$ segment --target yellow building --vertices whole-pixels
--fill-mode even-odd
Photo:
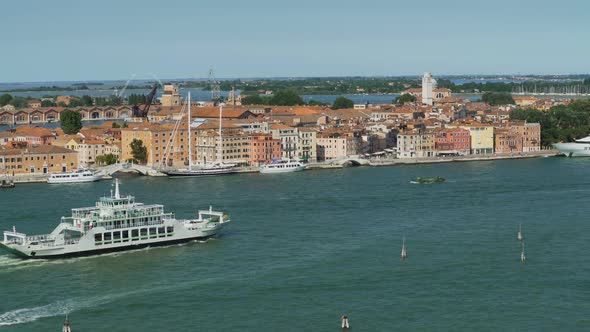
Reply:
[[[12,175],[33,174],[43,174],[70,171],[77,168],[78,162],[78,156],[77,152],[61,147],[49,145],[44,145],[35,147],[22,149],[0,149],[0,174]]]
[[[450,125],[446,127],[451,128],[463,128],[469,130],[470,135],[471,139],[471,154],[493,154],[494,150],[494,127],[490,125],[474,122],[475,123],[464,124]]]

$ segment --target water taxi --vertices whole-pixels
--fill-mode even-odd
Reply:
[[[228,215],[210,209],[198,211],[198,216],[194,219],[176,219],[173,213],[165,213],[163,205],[146,205],[136,202],[133,196],[121,196],[119,192],[119,182],[115,179],[115,192],[109,197],[101,197],[94,207],[89,207],[72,209],[72,217],[62,217],[60,223],[50,234],[29,236],[16,231],[15,227],[10,231],[4,232],[0,247],[5,249],[23,258],[55,258],[85,256],[165,245],[187,242],[192,240],[205,239],[215,236],[230,220]]]

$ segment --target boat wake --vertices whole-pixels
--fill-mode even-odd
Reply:
[[[57,316],[64,316],[72,311],[72,308],[84,308],[89,306],[88,304],[84,305],[84,303],[74,303],[76,302],[71,300],[67,301],[58,302],[43,306],[13,310],[0,315],[0,326],[7,326],[21,324],[31,322],[41,318]]]

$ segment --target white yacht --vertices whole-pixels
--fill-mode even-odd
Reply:
[[[289,160],[290,161],[279,161],[265,164],[260,167],[260,172],[268,174],[269,173],[281,173],[301,171],[305,169],[305,165],[301,162]]]
[[[94,255],[103,253],[132,250],[147,247],[173,244],[186,242],[197,239],[205,239],[216,235],[230,220],[228,215],[210,209],[198,211],[198,216],[194,219],[176,219],[173,213],[165,213],[163,205],[145,205],[141,203],[136,203],[133,196],[121,196],[119,192],[119,182],[115,179],[115,192],[109,197],[101,197],[94,207],[72,209],[72,217],[62,217],[60,223],[50,234],[30,236],[16,231],[15,227],[10,231],[5,231],[0,246],[17,255],[26,258],[57,258]]]
[[[574,142],[566,143],[557,143],[553,144],[553,147],[558,150],[563,154],[569,157],[578,157],[583,156],[585,157],[590,156],[590,135],[581,139],[575,140]]]
[[[47,182],[52,184],[63,183],[70,183],[93,182],[102,179],[102,175],[93,172],[89,170],[78,170],[70,172],[55,173],[51,174],[47,181]]]

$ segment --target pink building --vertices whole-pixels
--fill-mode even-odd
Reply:
[[[333,133],[318,133],[317,140],[317,157],[318,161],[322,161],[327,160],[343,158],[352,155],[358,154],[360,146],[360,138],[356,137],[351,133]]]
[[[280,159],[282,154],[281,141],[280,139],[273,139],[272,134],[253,134],[250,138],[250,161],[252,165],[260,165],[271,162],[274,159]]]
[[[471,145],[470,131],[462,128],[441,128],[436,130],[435,131],[435,143],[437,155],[467,155],[470,153]]]

